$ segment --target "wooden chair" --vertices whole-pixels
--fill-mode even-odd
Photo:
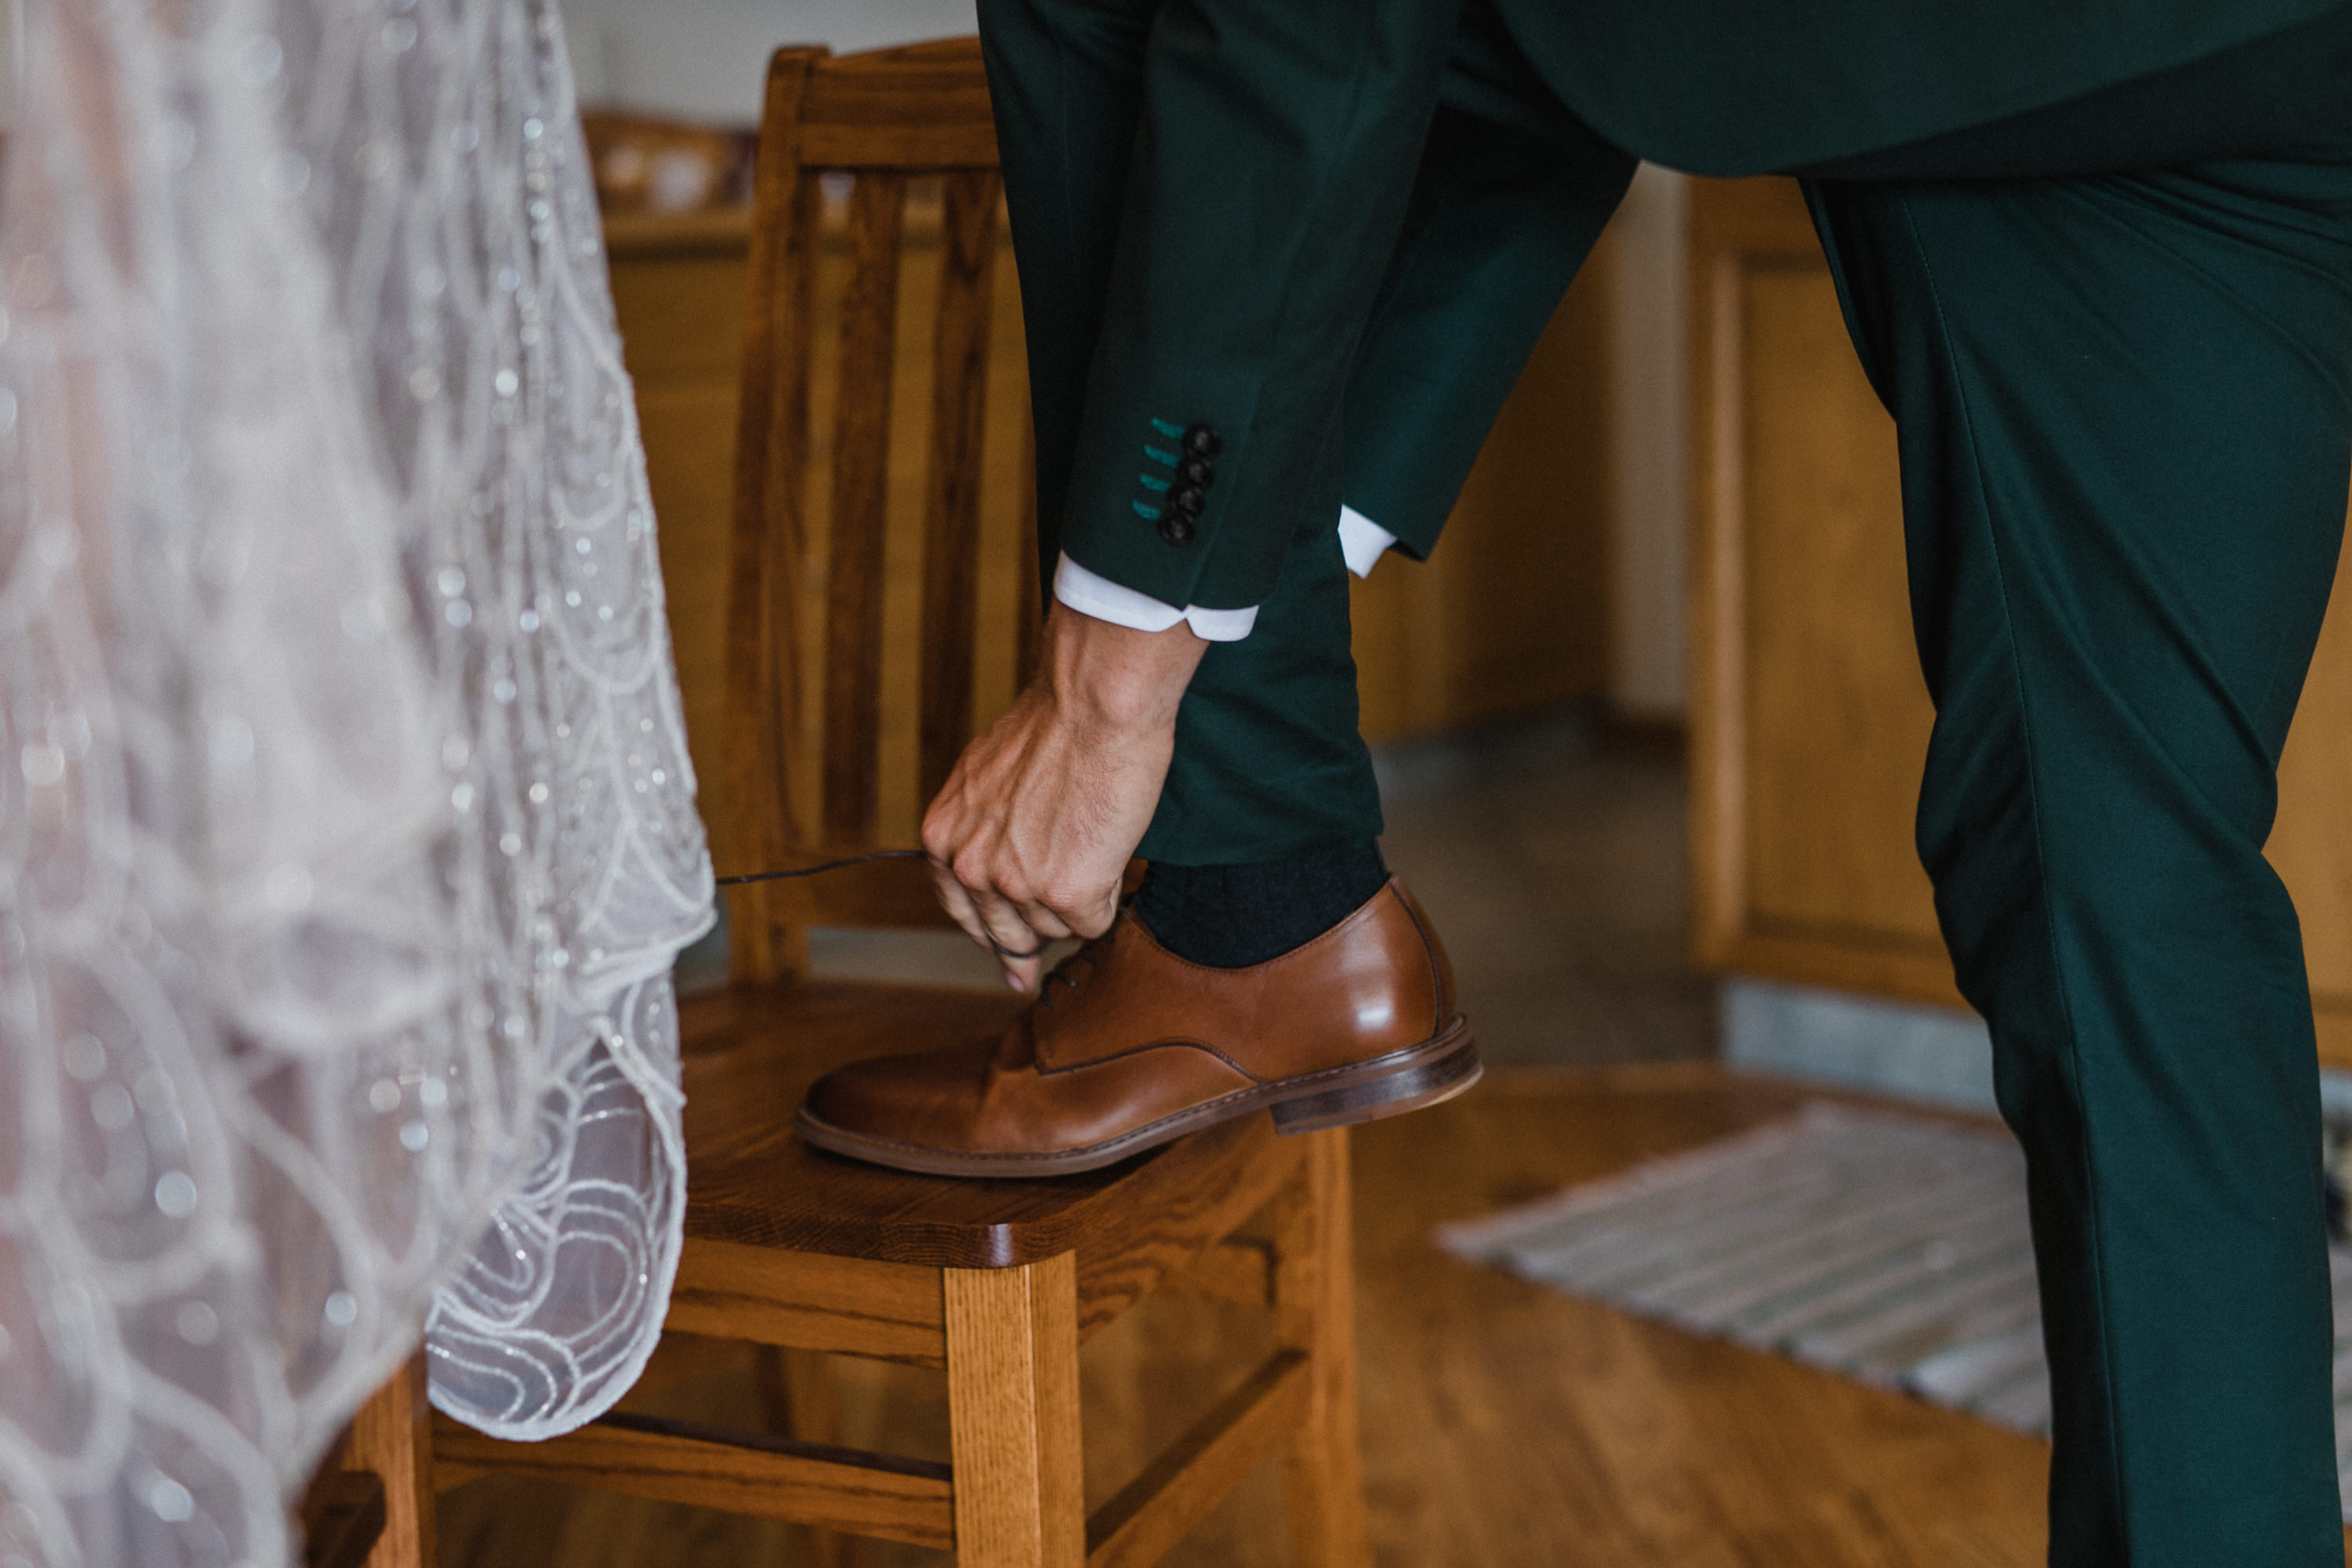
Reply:
[[[384,1532],[386,1521],[386,1489],[382,1477],[371,1468],[352,1467],[345,1458],[352,1434],[346,1430],[321,1462],[293,1510],[303,1544],[303,1568],[363,1568]]]
[[[374,1568],[430,1561],[430,1494],[492,1468],[951,1550],[963,1568],[1104,1568],[1155,1562],[1264,1458],[1281,1452],[1293,1555],[1313,1568],[1360,1568],[1368,1562],[1356,1429],[1348,1152],[1344,1131],[1277,1140],[1265,1116],[1225,1124],[1107,1170],[1054,1180],[969,1183],[893,1173],[806,1150],[791,1133],[796,1102],[815,1075],[856,1055],[949,1043],[1002,1024],[1020,1004],[982,993],[816,982],[799,973],[808,926],[942,924],[919,861],[751,889],[733,905],[734,984],[682,1008],[689,1181],[686,1242],[667,1325],[685,1332],[944,1369],[952,1454],[948,1466],[624,1413],[536,1446],[498,1442],[425,1414],[418,1375],[394,1381],[359,1424],[352,1459],[395,1479],[392,1524]],[[901,219],[909,176],[944,174],[924,552],[918,774],[927,799],[972,731],[980,455],[999,188],[992,124],[976,44],[967,39],[833,59],[821,49],[784,49],[772,61],[759,154],[730,627],[730,763],[720,801],[720,860],[731,869],[784,866],[877,847],[886,504]],[[1274,1313],[1274,1353],[1089,1520],[1082,1506],[1078,1344],[1163,1287],[1258,1303]],[[794,618],[812,563],[803,510],[822,174],[851,174],[824,607],[819,831],[798,832],[791,807],[803,659]],[[1022,643],[1037,620],[1034,550],[1023,571]]]

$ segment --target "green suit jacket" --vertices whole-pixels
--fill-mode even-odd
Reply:
[[[1497,0],[1510,34],[1561,98],[1606,137],[1647,159],[1696,174],[1736,175],[1799,169],[2011,117],[2205,58],[2326,14],[2340,0]]]
[[[1431,541],[1501,397],[1639,155],[1689,171],[1731,174],[1803,168],[1993,122],[2205,58],[2336,10],[2343,0],[982,0],[982,14],[1029,315],[1045,542],[1105,577],[1171,605],[1235,608],[1265,601],[1293,540],[1329,526],[1363,472],[1392,500],[1370,513],[1417,552]],[[1558,156],[1559,170],[1481,201],[1458,199],[1501,163],[1475,147],[1432,153],[1441,100]],[[1087,104],[1066,90],[1074,54],[1123,26],[1135,52],[1133,103]],[[1084,171],[1118,137],[1128,137],[1123,185]],[[1418,295],[1409,331],[1380,331],[1385,303]],[[1097,300],[1098,333],[1086,345],[1069,301]],[[1385,391],[1349,390],[1360,348]],[[1430,300],[1460,300],[1459,316],[1434,331]]]

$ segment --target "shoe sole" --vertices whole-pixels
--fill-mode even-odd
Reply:
[[[1422,1044],[1359,1063],[1260,1085],[1176,1113],[1113,1139],[1075,1149],[1045,1152],[960,1152],[863,1134],[833,1125],[801,1109],[795,1120],[798,1135],[812,1147],[914,1173],[969,1178],[1021,1179],[1078,1173],[1100,1169],[1218,1123],[1270,1110],[1278,1135],[1292,1135],[1362,1123],[1437,1105],[1467,1090],[1483,1076],[1483,1065],[1465,1020],[1458,1016],[1445,1032]]]

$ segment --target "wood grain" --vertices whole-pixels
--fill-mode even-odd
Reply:
[[[1024,463],[1027,436],[1019,314],[991,133],[970,154],[931,161],[914,148],[932,131],[989,122],[977,42],[966,39],[835,59],[819,51],[783,50],[772,68],[751,219],[724,659],[680,658],[688,716],[710,716],[695,686],[706,662],[724,665],[725,788],[708,794],[725,869],[773,868],[867,847],[911,845],[915,816],[971,731],[1010,703],[1034,593],[1018,581],[1035,554]],[[944,925],[922,874],[878,867],[817,884],[765,885],[732,893],[739,979],[763,984],[796,970],[811,924]],[[693,496],[686,517],[664,519],[683,583],[700,583]],[[638,310],[650,331],[691,331],[648,300],[650,276]],[[673,628],[682,647],[705,644],[675,602]],[[825,127],[865,140],[847,159]]]
[[[754,1369],[760,1382],[766,1431],[808,1442],[844,1447],[842,1400],[833,1358],[820,1352],[759,1346]],[[858,1568],[865,1538],[839,1531],[803,1525],[797,1528],[799,1548],[812,1568]]]
[[[1364,1568],[1370,1562],[1360,1446],[1349,1132],[1341,1129],[1313,1135],[1299,1178],[1277,1204],[1273,1215],[1277,1263],[1274,1282],[1276,1342],[1307,1359],[1307,1405],[1284,1452],[1284,1494],[1294,1559],[1299,1568]]]
[[[435,1447],[454,1467],[530,1477],[658,1500],[690,1504],[743,1515],[789,1521],[921,1546],[944,1547],[955,1542],[949,1472],[943,1466],[793,1440],[730,1432],[692,1423],[617,1413],[562,1436],[534,1443],[513,1443],[488,1437],[443,1416],[435,1423]]]
[[[729,584],[723,669],[726,744],[722,802],[712,820],[714,851],[722,861],[753,868],[781,864],[795,835],[784,760],[798,729],[794,610],[801,599],[799,567],[805,531],[799,479],[807,460],[814,234],[819,189],[799,165],[798,125],[808,79],[822,49],[778,50],[769,68],[754,180],[755,212],[767,217],[750,229],[734,467],[734,508],[728,551]],[[768,983],[799,967],[793,943],[769,915],[764,887],[740,895],[730,938],[730,966],[737,980]]]
[[[1181,1269],[1162,1279],[1159,1289],[1171,1294],[1189,1295],[1262,1308],[1273,1306],[1276,1259],[1271,1243],[1250,1239],[1229,1239],[1202,1249]]]
[[[1699,1064],[1660,1068],[1496,1072],[1461,1100],[1352,1132],[1367,1505],[1380,1568],[2040,1568],[2045,1561],[2045,1444],[1775,1356],[1683,1334],[1444,1254],[1430,1243],[1433,1226],[1478,1215],[1792,1114],[1810,1091]],[[443,1540],[454,1568],[716,1568],[796,1563],[775,1525],[624,1498],[605,1498],[497,1477],[443,1500]],[[1232,1388],[1229,1369],[1271,1353],[1260,1311],[1161,1291],[1082,1348],[1088,1501],[1098,1509]],[[944,1379],[910,1368],[844,1363],[844,1442],[947,1458]],[[1267,1464],[1162,1560],[1168,1568],[1284,1568],[1292,1562],[1278,1466]],[[666,1410],[741,1425],[757,1419],[748,1377],[721,1370],[670,1391]],[[949,1568],[947,1553],[874,1542],[859,1568]]]
[[[1066,1253],[1034,1264],[1003,1269],[949,1269],[944,1277],[949,1346],[948,1384],[955,1470],[955,1544],[959,1568],[1081,1568],[1086,1556],[1077,1348],[1076,1259]]]
[[[302,1529],[303,1568],[363,1568],[387,1522],[387,1500],[383,1479],[373,1471],[339,1470],[319,1476],[306,1492],[299,1513]]]
[[[911,1265],[695,1238],[682,1251],[666,1325],[672,1330],[806,1351],[852,1354],[933,1367],[945,1364],[945,1321],[938,1270]]]
[[[1001,197],[1000,179],[992,170],[954,174],[944,183],[933,366],[934,388],[923,565],[919,798],[927,801],[936,795],[971,734],[982,473],[997,214]]]
[[[1314,1376],[1307,1355],[1285,1349],[1271,1357],[1087,1521],[1087,1568],[1143,1568],[1159,1561],[1264,1459],[1276,1451],[1307,1415],[1314,1400]]]
[[[420,1352],[397,1373],[356,1414],[344,1447],[343,1468],[375,1476],[382,1485],[385,1513],[383,1525],[365,1560],[368,1568],[436,1568],[437,1546],[434,1510],[434,1456],[425,1357]]]
[[[973,39],[954,38],[844,57],[820,78],[805,109],[803,132],[808,162],[826,167],[923,169],[994,168],[998,162],[993,119]]]
[[[851,192],[847,232],[848,275],[841,308],[840,387],[834,437],[833,510],[827,565],[824,674],[823,831],[829,842],[871,843],[877,823],[878,736],[886,527],[891,407],[896,360],[900,237],[907,177],[893,171],[862,173]]]
[[[1255,1117],[1232,1124],[1231,1146],[1212,1162],[1207,1148],[1183,1160],[1159,1162],[1138,1170],[1118,1200],[1089,1203],[1083,1233],[1066,1221],[1064,1230],[1080,1249],[1080,1332],[1087,1338],[1194,1262],[1206,1248],[1224,1237],[1298,1178],[1307,1152],[1304,1139],[1274,1137],[1270,1121]],[[1205,1139],[1225,1130],[1220,1127],[1200,1136]]]

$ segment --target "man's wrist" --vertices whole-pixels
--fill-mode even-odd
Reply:
[[[1178,704],[1208,645],[1183,621],[1161,631],[1143,631],[1101,620],[1056,601],[1049,612],[1044,678],[1055,707],[1074,721],[1115,731],[1147,731],[1171,725]]]

